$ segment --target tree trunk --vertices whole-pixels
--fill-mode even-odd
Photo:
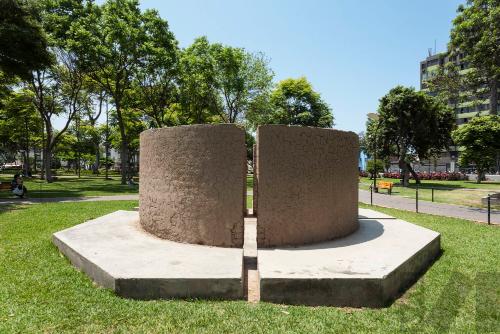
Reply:
[[[45,150],[45,144],[43,140],[42,145],[42,147],[40,151],[41,157],[41,163],[40,168],[41,166],[40,173],[40,179],[43,180],[45,179],[45,155],[46,157]]]
[[[500,174],[500,150],[498,150],[496,156],[496,173],[499,174]]]
[[[44,149],[44,160],[45,178],[48,184],[53,182],[53,179],[51,169],[51,151],[50,144],[47,143],[45,148]]]
[[[405,162],[409,171],[414,178],[417,184],[420,184],[421,183],[419,179],[418,175],[413,169],[409,163]]]
[[[128,142],[126,134],[124,122],[122,116],[120,103],[118,101],[120,100],[115,97],[115,104],[117,116],[118,123],[120,131],[121,139],[121,151],[120,155],[121,163],[121,184],[123,185],[127,184],[129,176],[129,165]]]
[[[476,183],[479,184],[480,184],[482,180],[484,175],[484,171],[479,169],[477,169],[477,176]]]
[[[24,172],[25,176],[28,176],[29,174],[30,169],[29,154],[29,149],[25,149],[24,160]]]
[[[405,162],[404,158],[400,158],[399,163],[399,167],[402,171],[402,175],[403,185],[404,187],[408,187],[409,183],[409,174],[406,161]]]
[[[121,145],[120,160],[121,158],[121,184],[123,185],[127,184],[129,171],[129,158],[128,145],[126,139],[122,138]]]
[[[490,95],[490,114],[493,115],[497,115],[498,95],[498,91],[497,93],[498,87],[498,83],[499,79],[496,75],[492,80],[490,84],[490,90],[491,88]]]
[[[37,172],[37,150],[35,146],[33,148],[34,154],[34,158],[33,173],[33,177]]]
[[[95,160],[94,167],[94,174],[99,174],[100,160],[100,153],[99,148],[99,144],[97,141],[96,148]]]
[[[26,130],[25,137],[25,174],[26,176],[29,175],[30,170],[29,151],[30,146],[29,148],[30,141],[29,132],[28,123],[25,116],[25,132]]]

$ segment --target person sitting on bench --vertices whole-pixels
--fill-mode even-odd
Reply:
[[[20,174],[15,174],[13,179],[11,182],[11,187],[12,193],[20,198],[24,198],[27,192],[27,188],[23,185],[23,180]]]

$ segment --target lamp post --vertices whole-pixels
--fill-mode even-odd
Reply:
[[[378,141],[378,131],[380,124],[379,119],[379,115],[376,113],[368,113],[367,115],[370,120],[377,121],[376,131],[375,132],[375,140],[374,161],[374,171],[373,186],[373,190],[377,193],[378,193],[378,189],[376,181],[377,179],[377,161]]]

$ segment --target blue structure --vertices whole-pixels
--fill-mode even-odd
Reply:
[[[365,171],[366,169],[366,165],[368,158],[366,154],[364,152],[360,151],[359,157],[359,161],[358,164],[359,170]]]

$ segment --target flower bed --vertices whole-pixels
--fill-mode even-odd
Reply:
[[[468,176],[466,174],[457,172],[416,172],[420,180],[444,180],[448,181],[463,180],[468,180]],[[401,179],[401,172],[388,172],[383,174],[385,178]],[[410,173],[410,179],[413,179],[413,177]]]

